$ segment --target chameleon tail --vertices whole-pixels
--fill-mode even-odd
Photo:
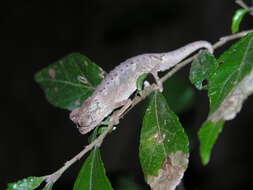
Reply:
[[[175,65],[180,62],[194,52],[199,49],[203,48],[207,49],[210,53],[213,53],[213,48],[211,44],[209,42],[205,41],[197,41],[186,45],[185,46],[180,48],[173,51],[167,52],[169,53],[164,53],[162,58],[162,62],[160,66],[160,71],[164,71],[169,69]]]

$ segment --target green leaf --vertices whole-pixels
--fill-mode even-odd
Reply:
[[[49,102],[55,106],[65,109],[72,110],[77,107],[80,107],[81,103],[91,95],[95,88],[101,81],[104,77],[104,71],[98,66],[94,63],[90,61],[87,57],[83,56],[78,53],[74,53],[65,57],[53,64],[47,67],[36,73],[35,78],[36,82],[40,84],[44,91]]]
[[[155,92],[146,111],[144,118],[142,127],[141,132],[140,142],[139,153],[140,160],[144,175],[147,182],[151,187],[153,189],[160,187],[167,189],[174,187],[179,183],[187,167],[188,161],[188,152],[189,154],[188,146],[189,144],[187,136],[184,131],[179,121],[177,116],[171,111],[165,99],[161,93]],[[168,172],[170,174],[168,177]]]
[[[6,190],[33,190],[39,186],[44,180],[46,178],[42,177],[29,177],[24,179],[23,179],[19,181],[11,183],[9,183]]]
[[[239,31],[240,24],[245,15],[250,12],[248,9],[238,9],[235,13],[232,20],[232,24],[231,27],[232,33],[235,33]]]
[[[74,184],[74,190],[88,190],[95,189],[93,190],[99,189],[112,190],[111,184],[106,176],[105,171],[101,157],[100,153],[99,148],[95,148],[90,154],[89,156],[85,161]],[[89,142],[90,143],[96,139],[99,129],[99,127],[96,127],[93,131],[88,140]]]
[[[90,154],[88,158],[85,161],[74,184],[74,190],[112,190],[111,184],[110,183],[105,173],[105,171],[101,157],[100,153],[99,148],[95,148]]]
[[[232,93],[243,79],[248,75],[249,75],[252,70],[253,66],[253,58],[252,60],[253,52],[253,32],[245,37],[235,44],[222,54],[218,60],[219,63],[222,63],[216,71],[210,78],[210,86],[208,90],[209,100],[210,98],[211,113],[214,113],[224,101],[227,96]]]
[[[200,146],[200,151],[202,162],[205,165],[209,162],[210,158],[210,156],[213,146],[215,143],[218,137],[219,133],[221,133],[224,123],[224,122],[222,119],[220,122],[214,123],[210,121],[205,122],[201,128],[198,134],[201,143]]]
[[[191,66],[190,73],[189,77],[191,82],[195,85],[196,88],[200,90],[205,89],[207,89],[208,84],[204,85],[203,83],[205,80],[209,80],[210,76],[212,76],[217,69],[219,65],[216,59],[213,55],[206,51],[202,51],[197,58],[193,61]]]
[[[181,113],[187,110],[193,106],[195,95],[193,88],[190,85],[187,79],[180,77],[176,76],[172,76],[174,77],[169,78],[163,85],[164,88],[163,93],[170,107],[173,111],[177,113]]]
[[[201,157],[203,164],[207,164],[210,158],[211,150],[218,136],[223,125],[224,121],[234,119],[236,115],[240,112],[242,105],[246,98],[253,93],[253,47],[253,33],[250,33],[228,49],[228,50],[223,53],[217,61],[219,63],[218,67],[214,66],[214,71],[208,73],[206,77],[208,80],[208,93],[210,105],[210,110],[208,118],[202,127],[199,133],[201,152]],[[211,62],[203,62],[202,65],[207,65],[211,64]],[[204,77],[200,76],[198,82],[202,81]]]

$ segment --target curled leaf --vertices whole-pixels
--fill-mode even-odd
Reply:
[[[239,31],[240,24],[245,15],[250,12],[248,9],[238,9],[235,13],[232,20],[232,24],[231,27],[232,33],[235,33]]]

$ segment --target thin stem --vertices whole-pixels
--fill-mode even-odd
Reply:
[[[246,35],[251,32],[253,32],[253,30],[246,30],[248,31],[243,31],[238,33],[232,34],[234,35],[225,36],[221,38],[220,39],[220,40],[213,45],[213,48],[216,49],[222,46],[228,42],[229,41],[231,41],[242,37]]]
[[[249,9],[248,5],[247,5],[241,0],[237,0],[234,2],[240,6],[245,9]]]
[[[47,176],[46,175],[46,179],[47,185],[55,183],[68,168],[77,161],[81,159],[85,154],[95,147],[100,147],[104,139],[111,130],[112,130],[113,126],[114,125],[110,124],[109,125],[103,133],[92,142],[86,146],[85,147],[85,148],[70,160],[65,163],[64,166],[52,174],[51,174]]]
[[[248,33],[253,32],[253,30],[246,30],[248,31],[243,31],[238,33],[226,36],[220,38],[219,41],[213,44],[213,49],[216,49],[222,46],[228,42],[242,37],[247,35]],[[162,82],[164,82],[169,78],[175,73],[183,67],[191,62],[197,55],[198,54],[196,54],[182,62],[177,65],[162,78],[161,79]]]
[[[243,0],[237,0],[234,2],[243,8],[249,10],[251,15],[253,16],[253,7],[249,7],[246,3],[245,4]]]
[[[113,127],[111,121],[109,125],[104,132],[100,135],[92,142],[86,146],[85,145],[84,149],[70,160],[65,163],[64,166],[52,174],[45,176],[47,184],[47,185],[52,184],[57,181],[66,170],[73,164],[77,161],[81,159],[84,155],[95,147],[100,147],[104,139],[111,131]],[[140,102],[146,98],[150,94],[158,89],[158,87],[156,84],[152,84],[144,89],[141,93],[141,96],[135,96],[129,109],[127,110],[118,117],[121,118]],[[243,31],[239,33],[234,34],[220,38],[220,40],[214,44],[213,43],[213,48],[216,49],[222,46],[228,42],[242,37],[253,31],[253,30],[246,30],[248,31]],[[164,82],[179,70],[183,67],[190,63],[198,54],[196,54],[182,62],[177,65],[172,69],[163,77],[160,79],[162,83]]]

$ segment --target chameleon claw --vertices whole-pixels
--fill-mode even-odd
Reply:
[[[161,81],[159,80],[157,81],[156,81],[158,86],[158,90],[161,92],[163,92],[163,85]]]
[[[157,73],[157,72],[154,71],[150,73],[153,75],[153,76],[157,85],[158,85],[158,88],[160,92],[163,92],[163,85]]]

